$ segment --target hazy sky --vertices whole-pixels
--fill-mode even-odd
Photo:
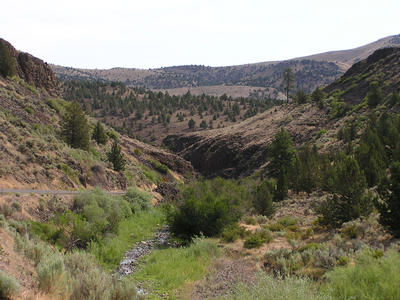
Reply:
[[[28,52],[50,63],[73,67],[94,68],[128,67],[151,68],[174,65],[197,64],[216,66],[241,64],[285,59],[334,50],[346,49],[360,46],[386,36],[400,33],[400,0],[394,0],[353,0],[337,0],[331,1],[315,0],[246,0],[154,0],[130,1],[126,0],[100,1],[71,0],[67,1],[43,0],[9,0],[1,2],[0,36],[13,44],[17,49]]]

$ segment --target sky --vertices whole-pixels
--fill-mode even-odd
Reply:
[[[154,68],[178,65],[191,65],[226,66],[294,58],[328,51],[354,48],[374,41],[387,36],[400,33],[400,22],[398,17],[400,6],[400,0],[337,0],[333,1],[313,0],[243,0],[239,1],[233,0],[115,0],[111,1],[73,0],[65,1],[43,0],[14,0],[1,2],[0,37],[9,41],[19,50],[31,53],[49,63],[72,67],[105,69],[115,67],[146,68]]]

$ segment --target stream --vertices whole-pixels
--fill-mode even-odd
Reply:
[[[151,239],[147,240],[141,241],[135,244],[133,248],[126,252],[125,255],[115,273],[115,277],[116,276],[120,278],[130,275],[136,271],[140,268],[140,259],[145,256],[151,253],[153,249],[164,247],[170,247],[176,246],[169,242],[169,236],[170,234],[167,226],[164,226],[156,232],[155,237]],[[138,287],[138,294],[142,295],[146,293],[142,288]]]

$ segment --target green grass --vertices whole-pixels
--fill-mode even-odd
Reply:
[[[272,275],[267,275],[263,273],[260,273],[258,282],[252,285],[242,283],[238,285],[233,293],[221,299],[230,299],[243,300],[247,299],[260,300],[268,299],[279,300],[328,300],[332,299],[329,295],[317,290],[310,279],[306,278],[300,278],[288,276],[283,278],[275,277]]]
[[[172,298],[176,290],[182,287],[187,283],[190,283],[200,279],[205,275],[214,257],[218,256],[218,249],[216,244],[210,239],[196,238],[190,246],[179,248],[171,248],[155,251],[145,259],[145,264],[142,269],[135,273],[133,276],[137,281],[143,283],[145,287],[151,290],[156,294],[167,294]]]
[[[152,238],[155,232],[165,220],[162,212],[160,208],[155,208],[148,211],[138,213],[127,219],[122,221],[119,225],[117,235],[106,238],[100,242],[92,242],[89,247],[88,251],[94,255],[105,269],[110,270],[115,269],[119,264],[123,257],[125,252],[131,248],[136,243],[140,241]]]
[[[350,265],[346,267],[338,268],[332,271],[327,274],[328,281],[327,288],[334,298],[339,300],[343,299],[374,300],[391,300],[400,299],[400,254],[394,250],[391,250],[382,257],[378,259],[377,251],[369,250],[363,250],[357,259],[355,265]]]

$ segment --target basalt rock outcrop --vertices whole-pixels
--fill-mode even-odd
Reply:
[[[15,60],[15,66],[17,75],[28,83],[33,85],[39,88],[43,88],[51,94],[57,94],[58,82],[52,70],[49,65],[42,60],[31,55],[31,54],[19,51],[14,48],[10,43],[5,40],[0,38],[0,43],[6,45],[9,49],[12,56]]]

